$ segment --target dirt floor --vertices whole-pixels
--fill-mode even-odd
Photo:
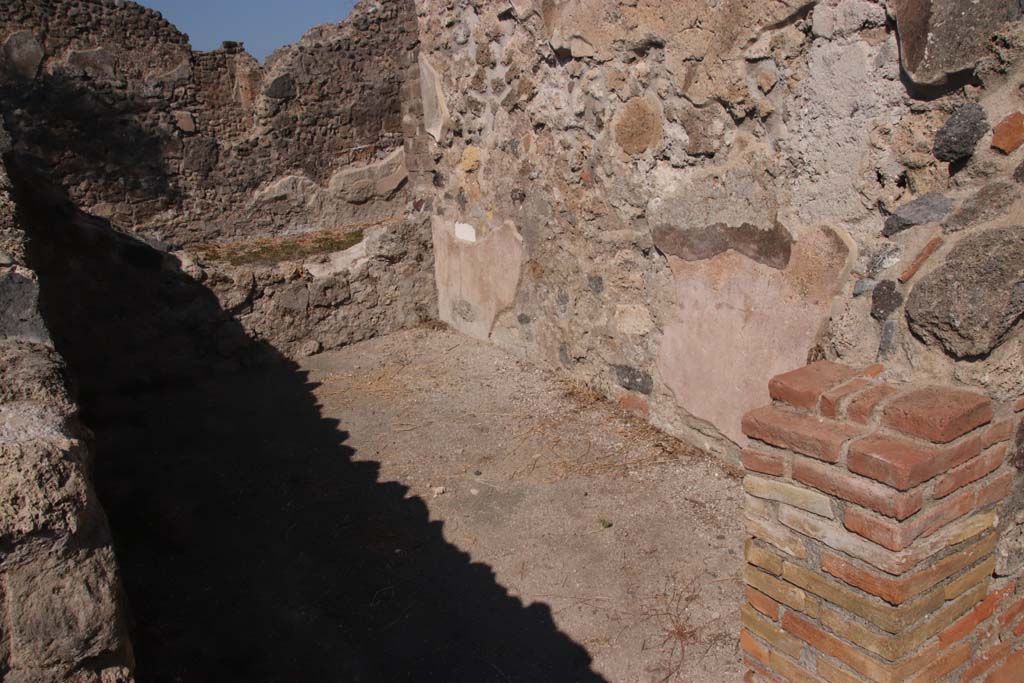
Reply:
[[[666,681],[726,683],[742,679],[737,644],[742,562],[741,486],[709,457],[666,437],[549,372],[447,330],[417,329],[310,358],[302,367],[284,365],[169,391],[98,402],[88,417],[96,432],[100,491],[109,512],[134,618],[140,683],[152,681],[442,681],[446,683],[609,681],[619,683]]]

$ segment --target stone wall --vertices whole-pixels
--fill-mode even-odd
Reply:
[[[38,279],[26,263],[25,236],[17,219],[5,165],[0,160],[0,377],[0,546],[0,679],[13,682],[64,681],[79,683],[117,683],[130,680],[133,658],[127,635],[126,610],[106,519],[91,484],[90,433],[78,422],[77,407],[65,388],[64,363],[54,349],[38,308]],[[0,125],[0,154],[8,152],[10,140]]]
[[[891,376],[976,387],[1003,401],[1024,394],[1019,292],[1021,216],[1021,152],[992,132],[1002,120],[1022,110],[1019,3],[1009,0],[984,0],[965,12],[963,3],[856,0],[752,2],[569,0],[419,1],[426,125],[436,143],[438,199],[433,233],[441,318],[464,332],[493,341],[528,358],[558,366],[671,432],[735,458],[746,439],[738,428],[741,414],[767,400],[767,378],[810,359],[825,358],[863,364],[885,360]]]
[[[824,361],[773,378],[768,386],[774,403],[746,414],[742,429],[755,443],[743,452],[746,524],[752,537],[747,543],[745,577],[748,601],[742,608],[741,646],[751,671],[748,680],[853,682],[1016,681],[1024,670],[1024,470],[1024,420],[1024,401],[1002,406],[980,394],[943,386],[900,385],[878,380],[882,366],[859,369]]]
[[[268,340],[292,358],[391,331],[435,317],[429,221],[411,190],[402,114],[416,102],[402,97],[404,82],[417,63],[417,26],[413,4],[407,0],[363,1],[345,22],[314,27],[296,44],[279,49],[262,66],[234,42],[212,52],[192,52],[186,37],[156,13],[129,2],[90,0],[16,0],[0,6],[0,108],[13,138],[13,167],[23,175],[43,179],[82,212],[109,222],[116,231],[144,240],[214,291],[255,337]]]

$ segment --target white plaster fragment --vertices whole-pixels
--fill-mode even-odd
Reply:
[[[466,223],[455,223],[455,235],[456,239],[467,242],[477,242],[477,234],[474,226]]]

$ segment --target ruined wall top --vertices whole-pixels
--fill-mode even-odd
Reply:
[[[333,227],[346,220],[373,221],[395,213],[375,206],[393,198],[398,180],[376,187],[376,180],[395,172],[396,162],[355,178],[335,176],[343,170],[379,162],[402,146],[400,89],[408,63],[415,62],[416,26],[411,1],[361,2],[346,21],[312,29],[297,44],[281,48],[262,66],[234,42],[212,52],[192,52],[187,37],[154,12],[130,2],[12,0],[0,7],[0,99],[18,160],[56,183],[84,210],[111,219],[116,226],[174,246],[224,238]]]

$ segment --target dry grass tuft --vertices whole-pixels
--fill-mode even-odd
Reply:
[[[207,260],[225,262],[235,266],[259,264],[270,264],[303,259],[314,255],[342,251],[358,244],[364,237],[364,229],[351,226],[293,236],[266,238],[259,238],[243,241],[224,242],[206,245],[199,250],[200,255]]]

